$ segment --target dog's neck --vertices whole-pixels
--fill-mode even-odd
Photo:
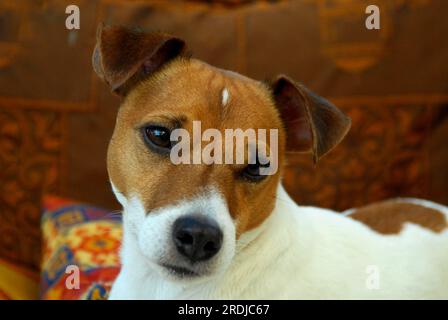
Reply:
[[[175,282],[167,280],[151,267],[151,263],[141,252],[133,224],[127,218],[126,210],[124,214],[123,225],[122,264],[122,273],[126,275],[127,280],[134,282],[129,286],[139,291],[138,297],[154,299],[201,299],[205,298],[241,296],[248,290],[251,284],[251,279],[257,279],[259,273],[267,268],[262,264],[275,263],[276,257],[281,255],[290,245],[289,239],[297,235],[288,231],[296,223],[297,219],[289,218],[283,215],[291,215],[295,210],[290,210],[298,207],[280,184],[278,189],[275,208],[268,219],[258,227],[241,235],[237,243],[236,254],[231,264],[224,274],[216,275],[208,279],[204,279],[199,282]],[[246,281],[236,280],[240,285],[236,288],[226,286],[226,283],[235,283],[235,277],[240,277]],[[284,234],[279,234],[277,230],[283,230]],[[271,247],[275,244],[275,250]],[[271,256],[268,260],[266,256]]]

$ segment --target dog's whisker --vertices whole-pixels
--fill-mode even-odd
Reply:
[[[116,210],[109,212],[103,216],[106,218],[108,218],[121,217],[122,215],[122,211],[120,210]]]

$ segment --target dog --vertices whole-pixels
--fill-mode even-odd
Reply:
[[[419,299],[448,299],[448,235],[447,222],[448,208],[429,201],[414,199],[394,199],[341,213],[321,208],[298,206],[288,195],[280,182],[288,153],[310,153],[316,162],[335,147],[347,133],[351,124],[350,119],[328,101],[286,76],[280,75],[268,84],[253,80],[237,73],[217,68],[190,56],[183,40],[168,34],[137,31],[118,26],[100,26],[92,59],[94,70],[122,100],[107,155],[107,167],[113,191],[123,207],[123,236],[121,252],[121,270],[110,292],[110,299]],[[172,148],[171,133],[178,127],[191,132],[193,121],[201,121],[202,128],[213,128],[217,130],[259,128],[278,130],[278,171],[271,175],[259,175],[261,164],[173,164],[169,155]]]

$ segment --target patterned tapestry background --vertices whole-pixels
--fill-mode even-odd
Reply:
[[[352,117],[353,127],[343,143],[314,167],[309,156],[290,157],[285,183],[288,190],[299,203],[317,205],[341,210],[389,197],[410,196],[422,197],[448,204],[448,149],[446,139],[448,132],[448,22],[445,16],[448,11],[448,2],[443,0],[375,0],[381,11],[381,30],[368,31],[364,26],[365,8],[372,1],[350,0],[245,1],[240,0],[202,1],[35,0],[12,1],[0,0],[0,235],[0,256],[36,268],[40,259],[40,242],[39,227],[42,193],[53,193],[113,209],[119,208],[110,191],[105,164],[107,144],[111,135],[119,102],[93,74],[90,58],[95,39],[96,26],[100,22],[140,26],[149,29],[171,32],[185,39],[196,57],[223,68],[232,69],[262,81],[280,73],[287,74],[329,99]],[[81,29],[69,31],[65,27],[65,7],[70,4],[79,5],[81,13]]]

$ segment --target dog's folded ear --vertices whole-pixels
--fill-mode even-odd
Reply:
[[[126,95],[130,88],[146,76],[154,72],[166,63],[174,58],[184,54],[186,50],[186,46],[183,40],[164,33],[147,33],[118,26],[109,26],[99,25],[97,32],[97,39],[92,58],[93,67],[95,71],[111,88],[115,92],[120,95]]]
[[[351,120],[332,104],[323,98],[318,96],[302,85],[281,74],[272,83],[273,97],[278,108],[287,131],[287,152],[311,152],[315,163],[341,141],[348,131],[351,124]]]

